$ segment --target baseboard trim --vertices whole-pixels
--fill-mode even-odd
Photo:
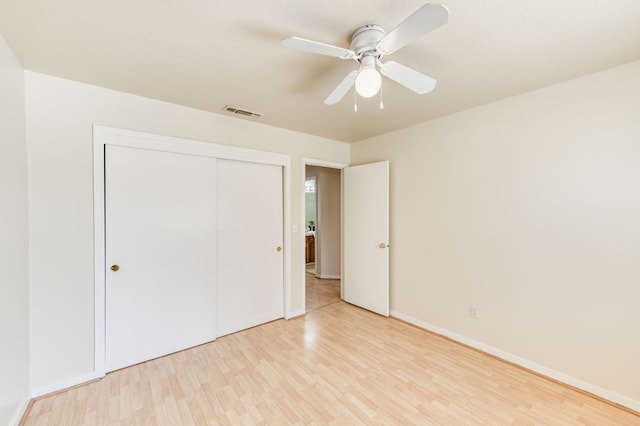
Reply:
[[[288,320],[305,315],[306,313],[304,309],[300,309],[290,313],[288,317],[286,319]]]
[[[323,279],[331,279],[338,280],[342,278],[340,277],[342,276],[338,275],[320,274],[315,276],[318,278]]]
[[[8,426],[18,426],[22,420],[31,402],[31,398],[28,394],[18,406],[11,419]]]
[[[583,381],[515,355],[464,336],[415,318],[397,311],[391,310],[390,316],[431,332],[486,353],[553,380],[572,387],[614,404],[630,410],[635,414],[640,414],[640,402],[592,384]]]
[[[95,372],[91,372],[84,375],[54,383],[54,384],[44,386],[32,389],[31,394],[31,398],[37,398],[54,393],[61,391],[99,379],[102,377]]]

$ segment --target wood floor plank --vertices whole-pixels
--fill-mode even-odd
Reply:
[[[336,425],[375,424],[474,425],[640,425],[640,417],[597,399],[441,337],[396,320],[382,317],[335,300],[291,321],[281,320],[223,337],[211,343],[110,373],[102,380],[36,400],[23,421],[24,425],[143,425],[328,424]]]
[[[340,290],[341,280],[330,279],[322,279],[316,278],[314,274],[307,272],[305,274],[306,308],[306,312],[309,312],[332,303],[340,302]]]

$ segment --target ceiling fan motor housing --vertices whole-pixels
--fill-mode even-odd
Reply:
[[[382,26],[374,24],[368,24],[357,29],[352,36],[351,49],[356,53],[359,61],[364,55],[369,56],[370,55],[378,58],[380,55],[377,49],[377,45],[381,39],[386,35],[385,31]]]

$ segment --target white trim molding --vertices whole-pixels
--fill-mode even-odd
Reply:
[[[290,155],[224,145],[134,131],[94,125],[93,129],[94,211],[94,259],[95,347],[94,376],[83,381],[104,377],[106,373],[105,344],[106,335],[105,330],[105,276],[106,272],[105,255],[105,145],[112,145],[211,157],[279,166],[283,167],[283,206],[284,250],[283,270],[284,288],[284,318],[288,319],[294,316],[291,311],[291,193],[291,159]],[[53,386],[54,390],[59,390],[58,386]]]
[[[485,344],[467,337],[404,314],[400,312],[391,310],[390,316],[401,320],[426,330],[471,347],[509,362],[549,378],[563,383],[614,403],[628,408],[640,413],[640,402],[592,384],[588,383],[534,362]]]
[[[290,313],[290,318],[294,318],[305,315],[306,313],[305,309],[301,309],[294,311]]]
[[[336,280],[341,279],[341,276],[337,275],[324,274],[320,274],[315,276],[321,279],[331,279]]]
[[[17,407],[13,415],[8,424],[10,426],[19,426],[27,410],[32,399],[31,397],[27,396],[23,400]]]
[[[101,378],[96,372],[91,372],[86,374],[44,386],[32,389],[31,394],[31,399],[36,398],[73,387],[79,385]]]

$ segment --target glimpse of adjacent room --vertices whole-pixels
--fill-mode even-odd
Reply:
[[[305,291],[306,312],[340,301],[341,285],[341,171],[337,169],[307,165],[304,191],[305,205],[305,251],[304,255],[305,267]]]

